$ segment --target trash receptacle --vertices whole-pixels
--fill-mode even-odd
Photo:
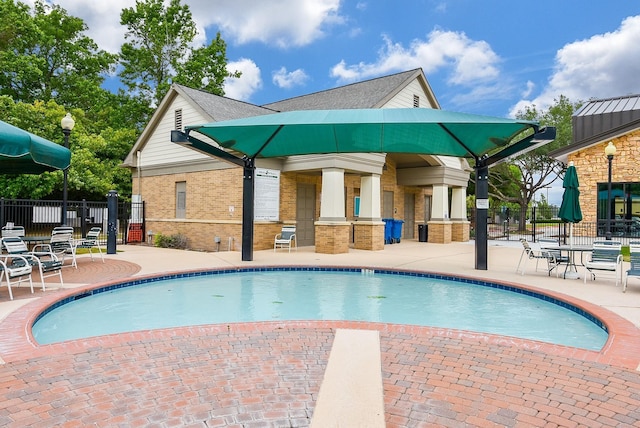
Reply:
[[[385,223],[384,236],[384,243],[387,244],[391,244],[392,242],[392,233],[393,219],[385,218],[381,220]]]
[[[403,220],[395,220],[394,218],[393,222],[392,231],[392,238],[393,242],[398,243],[400,242],[401,238],[402,230],[402,226],[404,222]]]
[[[418,226],[418,234],[419,242],[428,242],[428,228],[426,224],[421,224],[419,225]]]

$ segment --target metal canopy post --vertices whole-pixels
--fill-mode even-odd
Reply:
[[[253,256],[254,208],[255,188],[255,158],[244,158],[243,177],[243,205],[242,238],[242,261],[253,261]]]
[[[488,223],[488,188],[489,168],[486,162],[486,158],[476,159],[475,171],[476,177],[476,189],[475,224],[476,228],[475,245],[475,257],[476,255],[475,266],[475,270],[487,270],[488,266],[488,235],[487,231]]]

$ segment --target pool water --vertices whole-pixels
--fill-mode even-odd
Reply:
[[[605,329],[582,314],[553,301],[495,287],[446,279],[372,272],[269,270],[261,272],[238,272],[167,279],[119,288],[71,301],[47,312],[33,325],[32,333],[38,343],[45,344],[100,335],[150,329],[207,324],[286,320],[350,320],[430,326],[499,334],[594,350],[600,350],[608,338]]]

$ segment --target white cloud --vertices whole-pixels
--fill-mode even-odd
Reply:
[[[225,96],[235,99],[245,101],[249,101],[253,94],[262,87],[262,83],[261,72],[258,66],[252,60],[243,58],[242,59],[227,63],[227,69],[231,72],[240,71],[242,75],[238,78],[229,78],[225,79],[224,86]]]
[[[281,88],[289,89],[295,86],[301,86],[308,81],[309,77],[302,69],[297,69],[291,72],[286,71],[288,70],[284,66],[272,73],[272,80],[275,85]]]
[[[394,43],[388,36],[383,36],[385,44],[379,51],[378,58],[375,63],[361,63],[353,65],[347,65],[343,60],[331,69],[331,76],[337,78],[340,83],[353,81],[412,68],[422,67],[427,74],[444,69],[448,74],[447,82],[452,85],[472,86],[484,82],[495,81],[500,73],[498,66],[500,58],[486,42],[470,40],[464,33],[438,30],[437,29],[428,34],[426,41],[417,39],[411,42],[410,46],[406,47],[399,43]]]
[[[267,1],[245,0],[185,0],[192,10],[194,17],[206,27],[214,25],[220,28],[225,40],[232,40],[239,44],[243,44],[256,41],[284,48],[292,46],[304,46],[323,36],[326,27],[344,22],[343,18],[339,15],[340,0],[275,0]]]
[[[554,72],[549,79],[549,83],[538,96],[531,99],[523,99],[511,108],[511,116],[523,110],[525,106],[535,104],[538,109],[544,110],[563,94],[573,102],[584,101],[593,98],[615,97],[640,92],[640,43],[640,15],[624,19],[617,30],[565,45],[556,55]]]

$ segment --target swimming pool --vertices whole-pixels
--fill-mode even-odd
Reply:
[[[302,320],[357,320],[386,323],[431,326],[499,334],[594,350],[600,350],[608,338],[606,328],[600,320],[579,308],[542,294],[511,286],[479,280],[405,271],[375,270],[364,268],[278,267],[207,271],[123,282],[77,294],[60,301],[43,312],[31,328],[37,343],[43,344],[113,333],[204,324],[225,324],[239,322]]]

